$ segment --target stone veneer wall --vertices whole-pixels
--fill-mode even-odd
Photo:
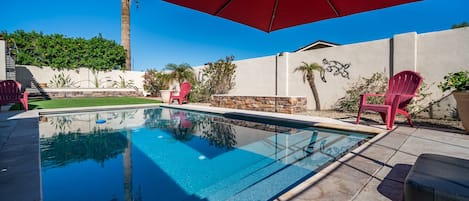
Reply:
[[[277,112],[290,114],[302,112],[306,112],[306,103],[307,105],[306,97],[302,96],[247,96],[225,95],[212,95],[210,106],[229,108],[249,110],[271,112]]]

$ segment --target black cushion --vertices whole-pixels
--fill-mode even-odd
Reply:
[[[421,154],[418,158],[408,174],[404,184],[405,192],[405,201],[436,200],[469,200],[469,160],[462,159],[453,157],[433,154]]]

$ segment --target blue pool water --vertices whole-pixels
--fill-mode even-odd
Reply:
[[[271,200],[308,178],[367,139],[368,135],[297,126],[288,127],[229,118],[217,115],[162,108],[128,110],[41,116],[39,126],[40,132],[41,166],[43,199],[47,201],[72,200],[107,200],[118,201],[143,200],[147,201],[158,200],[178,201],[203,200]]]

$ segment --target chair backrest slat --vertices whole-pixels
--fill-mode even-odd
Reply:
[[[3,80],[5,81],[0,81],[0,102],[3,103],[8,103],[15,100],[19,100],[21,96],[21,85],[19,82],[12,80]]]
[[[388,83],[388,90],[385,97],[385,104],[387,105],[391,104],[396,94],[397,95],[416,95],[419,87],[422,81],[422,77],[417,73],[413,71],[402,71],[392,77],[391,78]],[[411,98],[406,98],[400,101],[399,108],[406,107],[410,102]]]
[[[188,95],[190,91],[191,87],[190,83],[188,82],[183,82],[180,86],[180,90],[179,95],[180,97],[184,97]]]

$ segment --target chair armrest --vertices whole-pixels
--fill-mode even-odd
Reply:
[[[28,92],[24,92],[23,94],[23,98],[27,99],[29,94]]]
[[[384,94],[361,94],[360,97],[360,103],[361,105],[366,104],[366,102],[367,98],[371,96],[376,97],[383,97],[386,95]]]

